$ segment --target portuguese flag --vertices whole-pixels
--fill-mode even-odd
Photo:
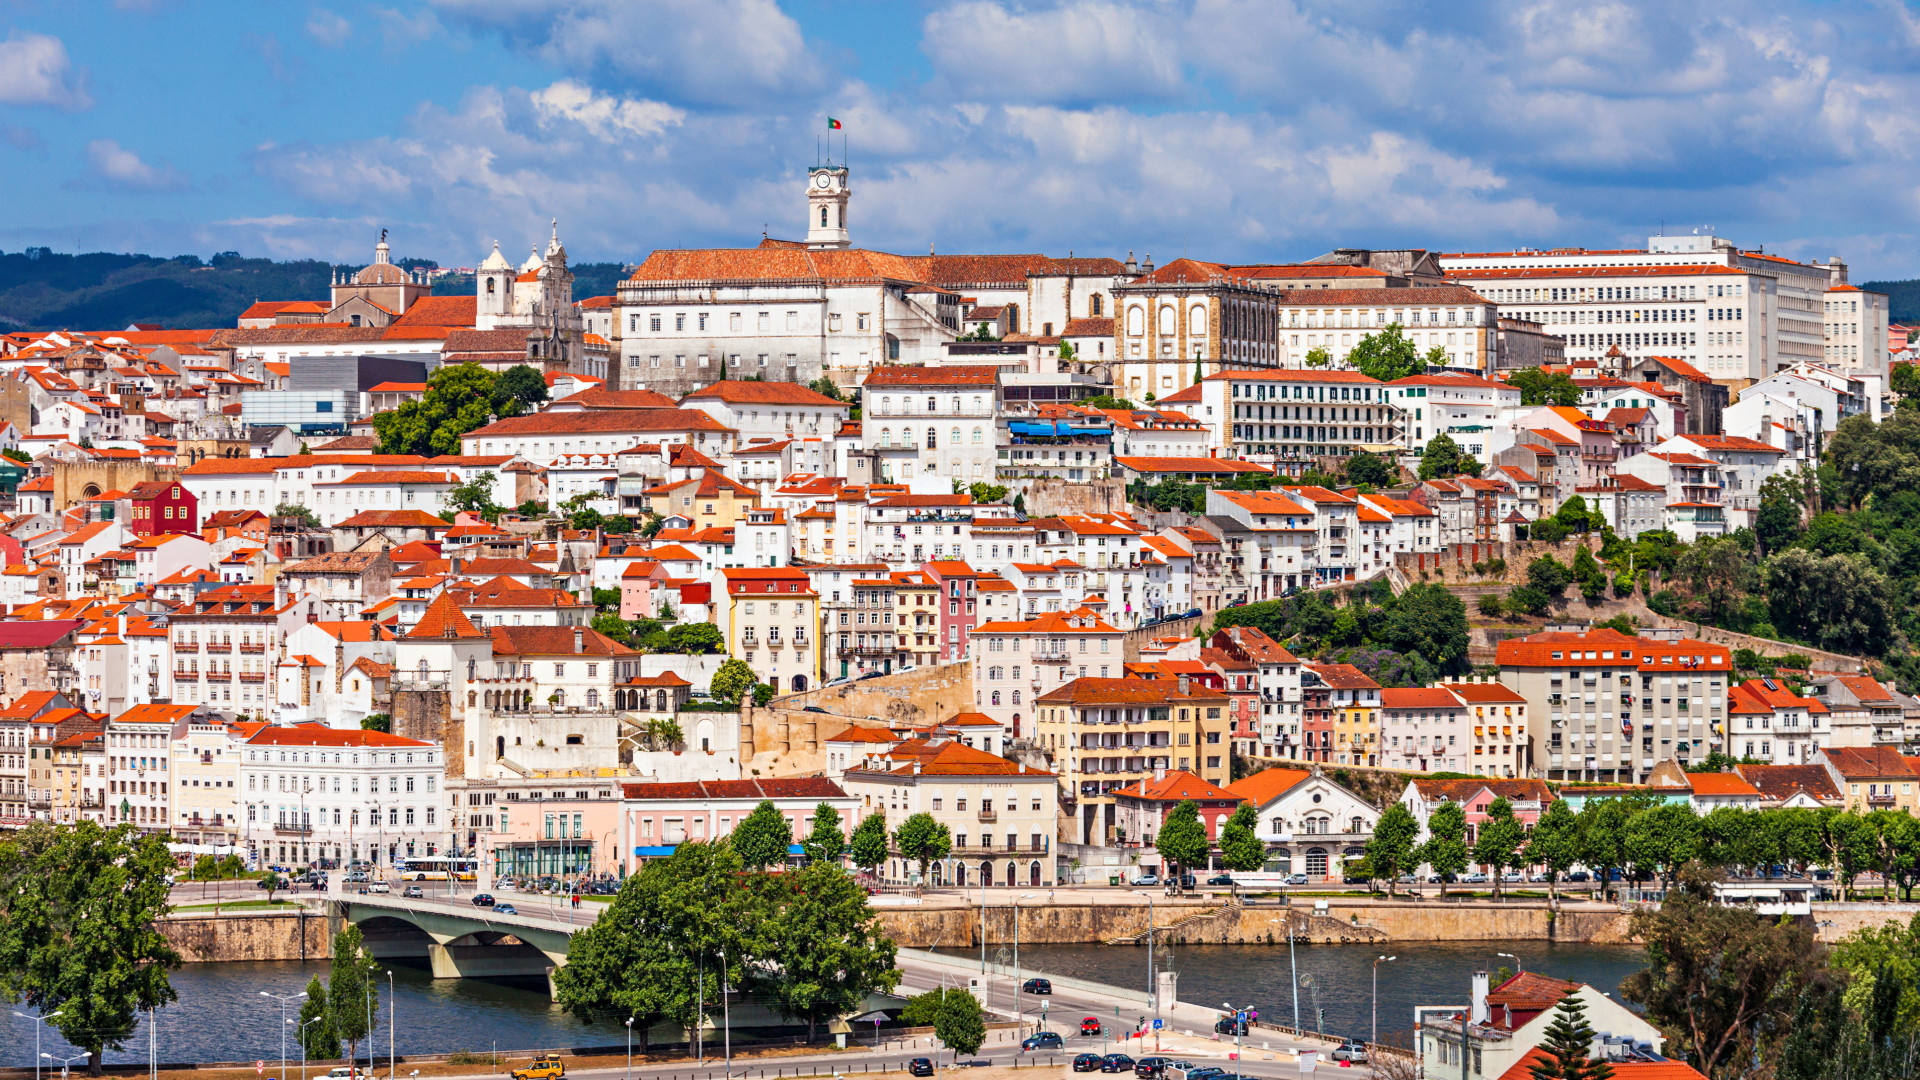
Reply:
[[[829,117],[827,123],[830,130],[839,130],[843,128],[841,122],[834,118]]]

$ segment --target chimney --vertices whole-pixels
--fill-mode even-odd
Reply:
[[[584,652],[583,643],[583,629],[576,625],[573,631],[573,652],[577,654]]]
[[[1489,973],[1482,970],[1472,973],[1472,981],[1470,1023],[1485,1025],[1490,1018],[1488,1001],[1489,987]]]
[[[1178,690],[1181,696],[1186,696],[1189,692],[1189,677],[1185,672],[1178,675]]]
[[[457,576],[460,574],[462,566],[462,559],[458,556],[453,556],[450,560],[450,569],[452,575]]]

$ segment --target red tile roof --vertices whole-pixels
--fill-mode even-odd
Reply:
[[[1144,779],[1115,791],[1110,794],[1154,801],[1177,802],[1189,799],[1237,803],[1244,797],[1233,791],[1217,786],[1190,772],[1172,771],[1158,779]]]
[[[838,401],[796,383],[737,380],[725,380],[691,392],[682,399],[682,404],[696,400],[714,399],[729,403],[783,405],[837,408],[851,408],[847,403]]]
[[[796,777],[724,781],[700,781],[680,783],[647,783],[623,785],[623,797],[630,800],[647,799],[697,800],[712,799],[746,800],[847,798],[845,791],[832,781],[821,777]]]
[[[1304,770],[1270,767],[1254,773],[1228,785],[1228,790],[1245,800],[1254,803],[1256,807],[1262,807],[1310,777],[1311,773]]]
[[[302,724],[264,727],[246,741],[251,745],[309,746],[385,749],[405,749],[432,748],[435,744],[368,729],[337,729],[318,724]]]

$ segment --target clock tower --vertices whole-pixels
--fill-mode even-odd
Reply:
[[[807,246],[811,249],[845,249],[850,247],[846,216],[849,192],[847,167],[829,165],[810,168],[807,179],[808,219]]]

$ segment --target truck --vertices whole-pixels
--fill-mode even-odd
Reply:
[[[513,1070],[511,1074],[512,1080],[559,1080],[565,1076],[565,1068],[563,1062],[556,1056],[549,1055],[534,1059],[526,1068]]]

